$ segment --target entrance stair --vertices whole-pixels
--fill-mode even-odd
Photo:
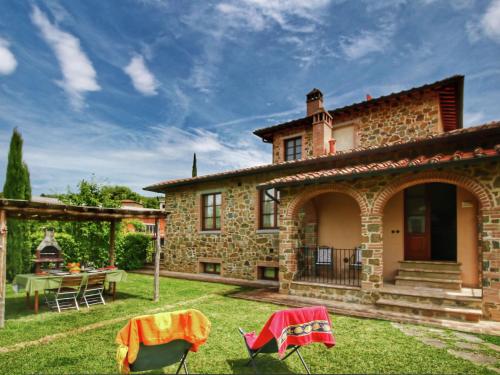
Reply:
[[[423,318],[437,318],[453,320],[476,322],[480,320],[482,316],[481,297],[481,290],[464,288],[459,291],[443,290],[422,287],[418,288],[404,287],[388,284],[384,284],[379,293],[380,297],[374,304],[381,310],[420,316]]]
[[[460,263],[440,261],[400,261],[400,266],[398,274],[395,278],[396,286],[415,287],[421,287],[456,290],[460,290],[462,286]]]

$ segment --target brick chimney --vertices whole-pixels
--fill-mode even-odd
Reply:
[[[310,116],[316,113],[324,110],[323,103],[323,95],[322,93],[319,89],[315,88],[309,92],[306,96],[307,100],[306,99],[307,107],[307,116]]]
[[[332,135],[332,116],[324,109],[323,102],[323,95],[321,91],[315,88],[306,95],[307,99],[306,101],[307,107],[307,116],[313,116],[312,127],[313,156],[319,156],[324,155],[329,152],[330,148],[329,142]]]

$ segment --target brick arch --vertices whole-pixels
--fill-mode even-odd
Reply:
[[[385,187],[376,197],[372,206],[372,215],[382,215],[386,204],[395,194],[411,186],[426,183],[446,183],[455,185],[463,188],[474,194],[480,204],[481,210],[490,209],[492,205],[491,197],[487,189],[481,184],[469,177],[459,174],[449,172],[437,171],[430,171],[417,174],[398,178]]]
[[[330,185],[324,185],[307,188],[293,199],[288,206],[285,218],[292,220],[297,214],[299,209],[309,200],[319,195],[327,193],[342,193],[350,196],[357,202],[361,212],[361,215],[367,215],[369,211],[367,202],[364,196],[350,186],[343,184],[332,184]]]

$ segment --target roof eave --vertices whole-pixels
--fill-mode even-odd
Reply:
[[[324,176],[313,179],[299,181],[295,181],[276,183],[261,184],[257,186],[258,191],[271,188],[275,188],[299,186],[314,185],[332,181],[351,180],[361,178],[371,177],[381,175],[424,170],[431,169],[439,169],[451,165],[477,163],[486,160],[491,160],[500,159],[500,155],[496,155],[494,156],[483,157],[464,160],[452,160],[440,163],[432,163],[428,164],[397,168],[390,168],[381,170],[355,173],[346,175],[328,176]]]

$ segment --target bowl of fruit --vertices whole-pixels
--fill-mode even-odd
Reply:
[[[68,263],[66,266],[66,267],[71,274],[76,274],[81,272],[80,263]]]

